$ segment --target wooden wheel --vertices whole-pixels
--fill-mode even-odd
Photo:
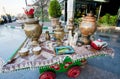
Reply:
[[[44,73],[40,75],[39,79],[55,79],[56,76],[54,72],[48,71],[49,72],[44,72]]]
[[[73,78],[75,78],[79,76],[80,74],[80,67],[79,66],[75,66],[71,68],[70,68],[67,73],[68,77]]]

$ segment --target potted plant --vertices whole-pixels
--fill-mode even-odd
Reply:
[[[59,0],[51,0],[49,5],[48,12],[51,19],[51,23],[54,28],[59,21],[59,17],[62,15],[61,8],[61,7],[58,1]]]

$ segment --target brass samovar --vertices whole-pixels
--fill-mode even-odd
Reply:
[[[62,40],[64,37],[64,28],[62,27],[60,21],[56,26],[56,28],[54,30],[54,35],[57,40],[57,45],[59,45],[57,46],[62,45]]]
[[[90,44],[91,39],[90,41],[90,39],[91,35],[95,32],[97,27],[96,26],[96,20],[94,16],[93,17],[92,13],[88,13],[87,16],[83,17],[82,21],[79,26],[80,31],[82,36],[80,40],[81,41],[85,44]]]
[[[42,27],[39,23],[39,20],[34,18],[34,14],[35,8],[34,6],[29,5],[27,6],[25,7],[27,8],[24,8],[25,13],[27,17],[27,18],[24,23],[24,29],[25,33],[27,36],[28,37],[31,39],[32,43],[32,45],[38,44],[38,40],[42,32]]]
[[[32,41],[38,41],[39,38],[42,32],[42,27],[39,23],[39,20],[38,20],[33,17],[28,17],[25,22],[24,24],[24,28],[25,34],[28,36],[26,37],[32,38]]]
[[[34,46],[39,44],[38,40],[42,32],[42,27],[39,23],[39,20],[38,20],[31,16],[30,18],[30,16],[25,20],[24,25],[24,29],[26,35],[28,35],[26,36],[32,40],[32,41],[31,45],[35,45]]]

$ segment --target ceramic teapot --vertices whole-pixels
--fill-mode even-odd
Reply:
[[[99,50],[107,46],[109,44],[107,42],[103,41],[100,39],[94,41],[93,42],[92,40],[91,45],[94,49]]]

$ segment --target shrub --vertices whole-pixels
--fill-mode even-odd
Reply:
[[[100,18],[98,22],[99,24],[108,25],[116,25],[117,15],[111,15],[107,13],[108,14],[106,14]]]
[[[117,15],[113,15],[115,16],[110,16],[109,23],[109,25],[116,25],[117,19]]]
[[[49,15],[52,17],[57,18],[61,16],[62,15],[61,11],[61,7],[58,1],[56,0],[51,0],[50,3],[48,10]]]
[[[75,18],[74,21],[75,24],[79,26],[79,23],[82,22],[82,18]]]

